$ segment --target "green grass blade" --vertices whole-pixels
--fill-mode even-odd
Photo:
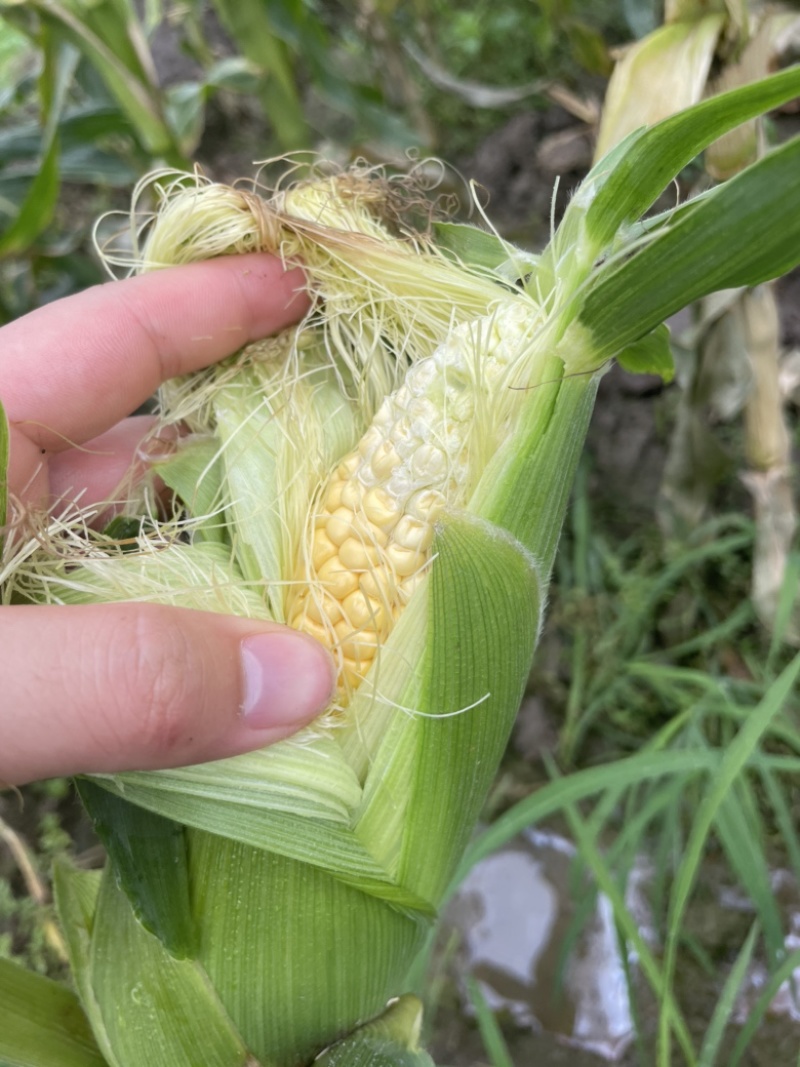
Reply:
[[[626,907],[623,893],[612,874],[597,845],[595,838],[574,806],[568,805],[565,809],[571,832],[581,857],[590,869],[598,889],[609,899],[614,912],[615,921],[624,942],[635,950],[642,971],[658,1000],[664,1017],[677,1036],[688,1067],[695,1067],[696,1061],[694,1049],[690,1035],[674,997],[669,980],[642,936],[637,921]]]
[[[785,958],[779,968],[770,975],[738,1036],[725,1067],[737,1067],[761,1023],[779,989],[784,982],[791,980],[795,972],[800,966],[800,950],[795,950]]]
[[[773,718],[779,713],[787,697],[794,690],[800,670],[799,654],[781,674],[741,728],[724,754],[719,768],[709,779],[708,790],[696,814],[676,878],[671,898],[664,956],[664,970],[667,982],[671,982],[675,968],[682,921],[701,863],[706,841],[726,797],[754,752]],[[668,1067],[670,1061],[669,1014],[664,1010],[660,1019],[659,1064]]]
[[[106,1067],[106,1061],[98,1049],[77,997],[67,987],[34,973],[7,959],[0,959],[0,999],[2,1022],[0,1029],[0,1059],[15,1067]]]
[[[468,977],[466,981],[469,996],[474,1009],[484,1047],[492,1067],[515,1067],[496,1018],[488,1004],[479,983],[473,977]]]
[[[734,1008],[735,1002],[745,979],[746,973],[752,958],[759,927],[756,921],[752,926],[727,978],[706,1031],[698,1058],[697,1067],[713,1067],[717,1056],[724,1033]]]
[[[740,776],[720,806],[714,825],[715,830],[733,870],[753,904],[759,917],[770,958],[773,962],[784,952],[783,925],[771,883],[769,865],[761,844],[768,837],[755,798],[745,776]]]
[[[466,853],[451,886],[451,892],[476,863],[506,843],[523,830],[577,802],[609,789],[615,789],[673,775],[685,775],[701,772],[715,774],[723,758],[720,753],[705,748],[680,751],[646,752],[602,766],[579,771],[550,783],[515,805],[473,841]]]
[[[778,828],[782,845],[786,849],[791,863],[795,878],[800,882],[800,838],[798,834],[795,819],[790,808],[789,800],[777,776],[767,767],[761,767],[760,775],[771,811]]]

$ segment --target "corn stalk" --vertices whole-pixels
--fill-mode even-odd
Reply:
[[[800,93],[800,70],[792,69],[629,136],[591,171],[542,256],[530,257],[485,232],[445,222],[413,227],[420,203],[377,174],[321,172],[297,185],[281,184],[269,198],[183,175],[164,186],[163,203],[141,236],[134,225],[135,270],[264,247],[303,264],[318,303],[306,323],[164,391],[164,419],[187,424],[194,434],[158,471],[182,503],[169,519],[137,522],[136,551],[120,552],[111,536],[52,529],[26,552],[17,525],[6,539],[12,589],[51,604],[139,598],[290,622],[328,641],[340,665],[339,693],[326,715],[295,739],[249,755],[175,770],[82,779],[78,786],[110,855],[104,873],[57,869],[57,902],[81,1007],[70,992],[25,975],[26,1005],[9,995],[14,970],[0,965],[7,1026],[0,1030],[0,1057],[12,1064],[131,1067],[300,1067],[307,1064],[424,1067],[419,1003],[404,996],[406,977],[448,891],[499,764],[527,677],[559,534],[600,376],[615,357],[631,368],[671,373],[665,318],[688,302],[720,288],[761,283],[800,260],[800,217],[784,217],[773,192],[790,186],[800,164],[800,139],[675,212],[639,221],[667,184],[705,146],[726,131]],[[61,1003],[57,1036],[43,1007]],[[74,1041],[61,1041],[65,1013],[74,1019]]]

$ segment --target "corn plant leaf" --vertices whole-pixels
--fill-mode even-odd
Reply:
[[[800,94],[800,66],[796,65],[759,82],[719,95],[630,136],[595,165],[573,200],[565,218],[567,229],[573,229],[571,215],[586,213],[583,224],[587,245],[583,254],[590,262],[612,242],[623,224],[635,221],[648,209],[671,180],[709,144],[722,134],[742,123],[784,103]]]
[[[672,313],[714,290],[756,285],[787,272],[800,262],[800,213],[786,210],[784,199],[775,196],[775,189],[794,189],[800,169],[800,138],[793,139],[691,205],[647,240],[643,247],[602,267],[589,282],[588,291],[578,315],[578,324],[592,336],[589,346],[596,359],[614,354],[657,326]]]
[[[186,165],[175,139],[164,117],[155,78],[133,9],[112,0],[98,0],[91,4],[78,4],[73,0],[35,0],[31,3],[45,24],[61,37],[74,44],[98,72],[130,122],[144,148],[155,158],[160,157],[175,166]]]
[[[59,121],[64,108],[68,88],[74,73],[78,57],[76,50],[55,41],[46,32],[42,34],[44,59],[39,85],[42,108],[41,122],[42,130],[35,176],[12,223],[0,239],[0,258],[17,254],[32,244],[48,225],[55,210],[60,184],[60,158]]]
[[[435,1067],[431,1058],[425,1051],[419,1048],[417,1042],[422,1020],[422,1004],[416,997],[406,994],[394,1001],[381,1016],[360,1027],[353,1033],[335,1044],[315,1061],[318,1067]]]
[[[234,38],[244,56],[264,72],[260,95],[265,111],[284,151],[304,147],[309,143],[310,130],[306,122],[297,84],[291,54],[283,40],[276,34],[269,6],[249,0],[214,0],[214,5],[227,32]]]
[[[89,779],[79,779],[76,784],[80,796],[92,820],[95,830],[105,846],[117,880],[129,899],[137,918],[148,931],[158,937],[172,955],[182,959],[193,955],[196,948],[196,935],[191,918],[185,827],[163,816],[147,811],[104,789]]]
[[[116,884],[113,873],[107,868],[103,875],[92,930],[90,973],[93,993],[105,1032],[121,1064],[145,1064],[152,1067],[245,1067],[250,1056],[201,967],[193,961],[176,959],[136,920],[126,895]]]
[[[94,1040],[85,1015],[75,994],[67,987],[28,970],[7,959],[0,959],[0,1000],[2,1019],[0,1030],[0,1059],[13,1067],[108,1067]]]
[[[671,382],[674,377],[675,370],[670,341],[669,328],[663,323],[630,345],[617,354],[616,359],[620,366],[629,372],[643,374],[655,374],[661,377],[665,383]]]

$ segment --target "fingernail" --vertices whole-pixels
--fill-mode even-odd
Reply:
[[[256,730],[284,726],[301,726],[323,710],[331,698],[334,684],[333,664],[326,650],[312,638],[299,633],[288,631],[254,634],[244,639],[240,646],[242,670],[242,693],[241,712],[247,727]]]

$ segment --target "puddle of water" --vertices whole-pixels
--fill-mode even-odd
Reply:
[[[473,868],[453,903],[449,917],[462,936],[466,971],[480,982],[488,1004],[494,1011],[506,1010],[520,1026],[546,1030],[571,1045],[597,1054],[612,1062],[620,1060],[633,1037],[633,1024],[625,975],[616,938],[610,902],[602,894],[576,942],[566,966],[562,966],[562,949],[576,911],[570,884],[570,870],[576,851],[570,842],[556,835],[531,829]]]

